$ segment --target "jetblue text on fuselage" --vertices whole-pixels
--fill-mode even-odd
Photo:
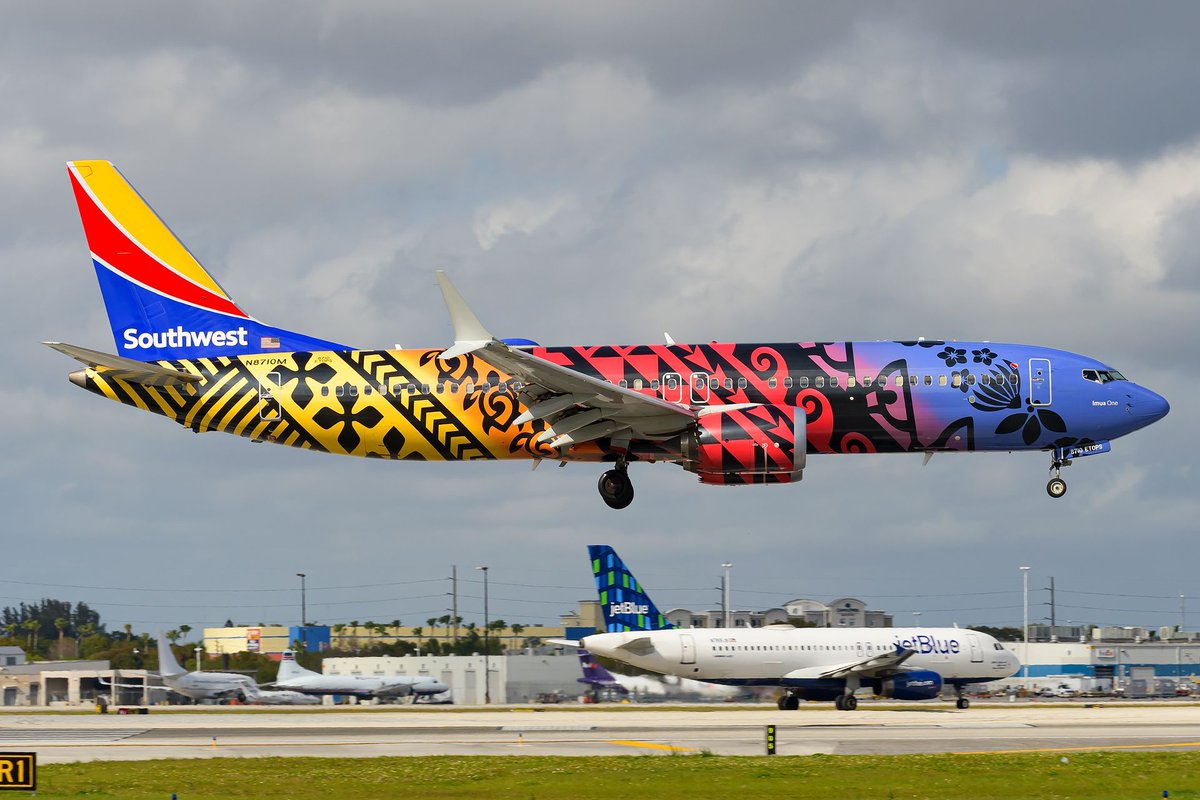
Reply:
[[[219,347],[247,346],[248,330],[243,327],[228,330],[208,331],[188,331],[180,325],[162,332],[140,332],[135,328],[128,328],[123,331],[124,350],[159,348],[198,347],[214,346]]]
[[[649,613],[649,606],[644,604],[640,605],[629,601],[625,602],[610,604],[610,614],[636,614],[645,615]]]
[[[959,642],[954,639],[939,639],[926,634],[919,634],[908,638],[897,640],[896,644],[903,648],[913,650],[917,653],[922,654],[939,653],[944,654],[958,654],[961,648]]]

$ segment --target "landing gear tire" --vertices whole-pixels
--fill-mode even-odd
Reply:
[[[1047,484],[1046,489],[1049,496],[1056,499],[1062,497],[1067,492],[1067,485],[1065,481],[1058,477],[1053,477]]]
[[[844,705],[845,695],[840,695],[835,698],[835,708],[840,711],[845,710]]]
[[[961,710],[965,710],[969,708],[970,704],[970,700],[964,697],[959,697],[956,702],[956,707]]]
[[[789,695],[783,699],[783,703],[782,710],[793,711],[798,710],[800,702],[799,697],[793,695]]]
[[[618,468],[603,472],[598,482],[598,490],[603,500],[611,509],[623,509],[630,505],[634,497],[634,488],[625,469]]]
[[[853,695],[843,695],[838,697],[835,702],[835,706],[838,710],[845,711],[855,711],[857,708],[857,698]]]

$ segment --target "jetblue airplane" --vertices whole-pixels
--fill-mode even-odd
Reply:
[[[809,454],[924,453],[1037,450],[1050,454],[1049,496],[1062,497],[1067,487],[1059,472],[1076,458],[1110,451],[1112,441],[1166,416],[1169,403],[1097,359],[1044,347],[986,342],[934,341],[825,342],[662,344],[542,347],[527,339],[495,339],[442,272],[436,274],[456,335],[451,348],[363,350],[260,323],[239,307],[109,162],[76,160],[67,166],[116,345],[116,355],[54,341],[46,344],[86,365],[69,376],[71,383],[117,402],[162,415],[196,432],[223,431],[249,439],[344,455],[411,461],[523,459],[606,463],[597,487],[607,506],[624,509],[635,496],[627,467],[634,462],[675,462],[708,485],[782,484],[800,481]]]
[[[758,628],[675,628],[658,609],[614,550],[605,544],[588,547],[607,632],[586,636],[578,642],[562,642],[653,672],[732,686],[777,686],[786,690],[777,703],[781,710],[796,710],[801,700],[833,700],[838,710],[852,711],[857,708],[856,690],[868,687],[878,696],[902,700],[924,700],[938,697],[944,685],[954,687],[957,709],[969,708],[965,685],[1009,678],[1019,670],[1018,658],[987,633],[957,628],[797,628],[785,623]]]

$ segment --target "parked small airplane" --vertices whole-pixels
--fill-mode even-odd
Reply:
[[[390,698],[414,696],[414,703],[422,697],[430,697],[449,691],[449,686],[436,679],[426,676],[387,676],[327,675],[303,668],[296,661],[294,651],[284,651],[276,681],[271,685],[275,688],[295,691],[308,695],[348,695],[363,698]]]
[[[320,700],[296,692],[263,690],[248,676],[236,673],[201,671],[189,672],[179,664],[166,637],[160,634],[157,640],[159,673],[164,683],[164,687],[147,687],[152,691],[170,690],[195,700],[239,700],[243,702],[278,705],[312,704]],[[135,684],[117,684],[125,688],[144,688]]]
[[[777,686],[786,690],[779,700],[780,710],[797,709],[801,700],[833,700],[840,711],[857,709],[856,690],[869,687],[878,696],[902,700],[936,699],[945,684],[954,687],[959,710],[970,707],[963,690],[968,684],[1000,680],[1014,675],[1020,666],[1017,657],[987,633],[957,628],[797,628],[783,623],[759,628],[676,628],[663,616],[614,550],[605,544],[588,547],[607,632],[586,636],[575,644],[597,654],[650,671],[733,686]]]
[[[1167,401],[1094,358],[1044,347],[986,342],[910,341],[675,344],[541,347],[527,339],[495,339],[442,272],[436,274],[454,329],[454,346],[413,350],[360,349],[266,325],[240,309],[109,161],[75,161],[67,166],[119,356],[54,341],[46,344],[86,365],[68,377],[72,383],[109,399],[168,417],[195,432],[226,431],[249,439],[330,453],[395,460],[541,459],[607,463],[597,487],[607,506],[624,509],[633,499],[630,462],[675,462],[709,485],[779,484],[800,481],[809,454],[923,453],[1036,450],[1050,453],[1049,496],[1062,497],[1067,487],[1059,472],[1076,458],[1108,452],[1113,441],[1167,415]]]
[[[584,676],[576,680],[588,685],[594,696],[598,697],[606,693],[628,697],[679,698],[732,699],[741,692],[737,687],[714,684],[668,675],[657,676],[643,675],[632,676],[612,673],[596,661],[593,654],[581,648],[578,652]]]

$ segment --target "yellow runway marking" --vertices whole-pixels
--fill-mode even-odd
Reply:
[[[694,748],[629,740],[608,740],[608,744],[670,751],[687,752],[693,751]]]
[[[1182,747],[1200,747],[1200,742],[1176,742],[1174,743],[1080,746],[1065,746],[1041,748],[953,752],[954,755],[1020,754],[1031,753],[1060,752],[1073,752],[1119,750],[1127,749],[1132,750],[1171,748]]]

